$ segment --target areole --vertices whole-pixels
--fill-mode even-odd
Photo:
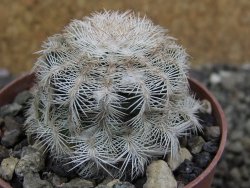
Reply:
[[[213,113],[219,126],[221,130],[221,138],[218,150],[214,158],[207,168],[195,179],[191,182],[184,187],[186,188],[207,188],[211,187],[213,179],[216,166],[222,155],[223,151],[225,147],[227,135],[227,125],[223,110],[218,102],[212,94],[203,86],[199,82],[195,80],[190,78],[189,80],[190,88],[196,95],[200,99],[206,99],[210,101],[212,105]],[[26,74],[15,80],[3,88],[0,92],[0,106],[7,104],[13,101],[14,97],[20,92],[27,89],[31,88],[35,80],[34,74]],[[0,179],[0,188],[12,188],[9,183],[5,182],[4,180]]]

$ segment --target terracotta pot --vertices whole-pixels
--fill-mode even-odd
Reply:
[[[189,78],[190,88],[196,95],[200,99],[206,99],[210,101],[212,105],[213,110],[213,114],[215,117],[220,127],[221,131],[221,138],[219,148],[214,158],[206,169],[195,179],[184,187],[187,188],[207,188],[211,187],[211,184],[213,180],[216,165],[221,157],[226,144],[227,130],[227,125],[224,114],[221,107],[213,95],[203,86],[197,81]],[[15,96],[20,92],[27,89],[31,88],[34,82],[34,78],[35,78],[33,74],[27,74],[15,80],[3,88],[0,92],[0,106],[7,104],[12,102]],[[0,179],[0,187],[5,188],[12,188],[9,184],[4,181]]]

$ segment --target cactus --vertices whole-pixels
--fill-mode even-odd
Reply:
[[[81,20],[74,20],[67,26],[61,34],[57,34],[49,38],[44,44],[34,68],[37,80],[33,92],[34,98],[27,113],[26,130],[27,134],[32,135],[46,148],[53,157],[59,158],[63,162],[73,164],[73,169],[77,169],[79,174],[84,177],[91,177],[101,173],[120,178],[126,176],[132,179],[144,173],[145,167],[153,159],[170,155],[174,157],[178,151],[179,147],[178,137],[184,136],[201,129],[196,113],[200,107],[199,103],[190,92],[187,77],[188,63],[187,65],[188,56],[183,48],[175,43],[175,39],[167,35],[166,30],[159,26],[154,25],[146,16],[142,18],[130,12],[120,12],[104,11],[92,15]]]

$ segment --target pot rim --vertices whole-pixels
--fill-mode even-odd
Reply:
[[[211,92],[197,80],[192,78],[189,78],[190,85],[193,84],[197,87],[199,87],[206,95],[206,96],[212,105],[212,108],[215,112],[214,113],[218,114],[217,118],[217,123],[219,124],[221,132],[221,137],[219,147],[216,154],[210,163],[202,173],[192,181],[183,187],[186,188],[190,188],[194,187],[206,177],[210,174],[210,172],[214,170],[217,164],[221,158],[226,145],[227,135],[228,130],[226,118],[221,106],[217,100]]]
[[[219,103],[212,93],[204,86],[198,81],[197,80],[192,78],[188,78],[191,89],[191,91],[193,91],[192,87],[203,92],[205,97],[210,101],[212,105],[212,109],[216,112],[213,112],[218,115],[217,118],[217,123],[219,124],[221,131],[221,137],[218,151],[210,163],[202,173],[192,181],[183,187],[186,188],[192,188],[196,186],[212,172],[215,168],[223,153],[226,143],[228,129],[227,128],[227,123],[225,117],[225,115]],[[0,94],[3,92],[7,92],[13,85],[17,85],[18,87],[19,82],[23,80],[24,79],[30,80],[34,82],[34,77],[35,79],[34,73],[28,73],[19,77],[12,81],[0,90]],[[0,187],[7,188],[12,188],[9,183],[5,182],[4,180],[0,178]],[[16,90],[15,91],[15,95],[23,89],[21,87]],[[31,86],[29,84],[25,86],[27,89]],[[6,102],[0,102],[0,105],[5,104]],[[7,103],[10,102],[11,101],[7,101]],[[193,92],[196,93],[198,92]]]

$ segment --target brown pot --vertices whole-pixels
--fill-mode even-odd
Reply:
[[[227,130],[227,125],[224,114],[221,107],[213,95],[203,86],[197,81],[189,78],[190,88],[196,95],[200,99],[206,99],[210,101],[212,105],[213,113],[220,127],[221,131],[221,138],[219,148],[214,158],[206,169],[195,179],[184,187],[187,188],[210,188],[213,180],[216,165],[221,157],[226,144]],[[12,102],[15,96],[20,92],[28,89],[32,87],[35,78],[33,74],[27,74],[15,80],[3,88],[0,92],[0,106],[7,104]],[[0,188],[11,188],[11,186],[0,178]]]

